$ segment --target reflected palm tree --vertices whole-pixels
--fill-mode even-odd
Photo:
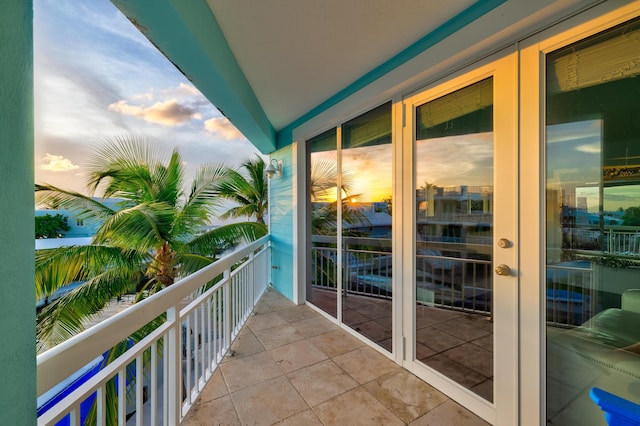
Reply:
[[[337,164],[333,159],[322,158],[312,162],[311,166],[310,185],[310,193],[312,204],[316,204],[312,210],[311,226],[313,235],[335,235],[337,228],[338,170]],[[354,174],[348,170],[343,170],[340,185],[342,212],[342,222],[349,225],[360,224],[366,225],[370,222],[355,202],[359,194],[349,194]],[[350,232],[346,228],[344,232]]]

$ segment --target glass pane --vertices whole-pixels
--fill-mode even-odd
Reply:
[[[342,149],[341,153],[342,175],[342,235],[344,291],[343,296],[343,322],[388,351],[392,350],[392,273],[391,250],[392,197],[392,172],[391,103],[386,103],[342,125]]]
[[[589,392],[595,387],[640,404],[640,119],[640,83],[637,76],[640,60],[640,22],[636,20],[547,55],[546,164],[546,274],[547,422],[555,424],[607,424],[598,406],[590,399]]]
[[[311,250],[308,267],[307,300],[337,319],[337,269],[338,265],[337,246],[337,216],[338,172],[336,128],[307,141],[310,153],[309,176],[308,198],[309,226],[308,231],[311,243]]]
[[[493,401],[493,342],[492,297],[493,163],[493,79],[489,78],[418,107],[416,111],[416,224],[416,300],[415,337],[416,359],[420,361],[490,401]]]

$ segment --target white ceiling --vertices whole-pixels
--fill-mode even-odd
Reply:
[[[207,0],[230,47],[273,127],[278,130],[290,123],[411,45],[472,5],[475,0],[307,0]]]

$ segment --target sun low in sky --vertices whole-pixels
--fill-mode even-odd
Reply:
[[[76,1],[66,0],[34,0],[35,169],[35,180],[78,191],[85,192],[84,175],[85,158],[92,148],[109,137],[128,135],[144,135],[164,153],[178,148],[189,169],[204,163],[224,161],[228,165],[236,165],[252,157],[257,151],[215,107],[107,0]]]

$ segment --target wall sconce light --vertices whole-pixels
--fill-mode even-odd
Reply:
[[[265,171],[269,179],[271,179],[275,177],[275,176],[280,177],[282,177],[283,173],[283,161],[281,160],[272,159],[269,164],[266,168]]]

